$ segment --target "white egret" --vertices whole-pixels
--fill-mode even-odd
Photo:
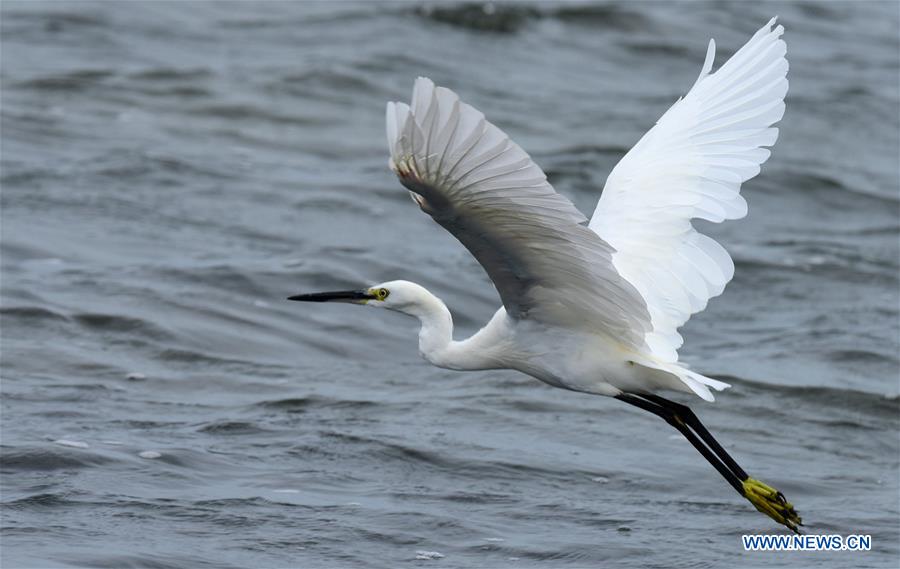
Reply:
[[[545,174],[516,143],[450,90],[421,77],[415,81],[411,104],[388,103],[386,116],[391,168],[422,210],[451,233],[473,254],[495,284],[503,304],[481,330],[464,341],[453,341],[453,321],[446,305],[422,286],[398,279],[359,290],[295,295],[289,300],[350,302],[402,312],[420,319],[419,350],[423,357],[436,366],[457,370],[513,369],[560,388],[613,397],[657,415],[679,430],[741,495],[774,520],[797,532],[802,519],[779,491],[747,475],[687,407],[656,395],[659,390],[681,390],[712,402],[714,391],[730,385],[697,373],[678,361],[679,327],[721,293],[735,272],[731,257],[717,242],[693,229],[693,217],[715,222],[744,217],[748,207],[739,193],[741,183],[757,175],[779,133],[771,126],[782,118],[788,85],[783,28],[772,19],[722,66],[711,74],[716,47],[712,39],[698,79],[685,97],[678,100],[617,164],[608,178],[590,222],[547,182]]]

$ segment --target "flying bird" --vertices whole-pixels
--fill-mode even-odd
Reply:
[[[612,397],[657,415],[684,435],[739,494],[768,516],[797,533],[802,519],[780,491],[749,476],[712,436],[689,407],[659,396],[662,390],[685,391],[708,401],[728,384],[693,371],[678,359],[679,327],[721,293],[734,274],[734,263],[722,245],[693,228],[692,218],[716,222],[744,217],[748,206],[739,192],[742,183],[758,174],[779,134],[774,126],[784,115],[788,65],[782,27],[771,20],[714,73],[715,43],[711,39],[700,75],[687,94],[676,102],[615,166],[609,176],[590,221],[566,198],[556,192],[526,152],[454,92],[420,76],[415,82],[410,104],[388,102],[386,115],[390,166],[417,205],[469,249],[493,282],[503,303],[488,323],[469,339],[454,341],[452,315],[443,301],[418,284],[398,279],[357,290],[294,295],[289,301],[346,302],[403,312],[420,320],[419,349],[422,356],[435,366],[456,370],[513,369],[558,388]]]

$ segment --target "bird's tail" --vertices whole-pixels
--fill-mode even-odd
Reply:
[[[704,376],[689,369],[685,364],[677,362],[666,362],[650,357],[646,357],[634,360],[643,366],[659,370],[677,377],[686,388],[703,399],[711,402],[715,400],[714,396],[710,388],[717,391],[721,391],[732,386],[730,384]]]
[[[711,388],[717,391],[721,391],[732,386],[730,384],[714,379],[705,376],[695,372],[681,365],[676,364],[677,371],[672,372],[680,379],[695,393],[706,401],[714,401],[714,397],[710,389]]]

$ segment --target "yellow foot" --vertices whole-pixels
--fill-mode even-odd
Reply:
[[[800,533],[798,526],[802,525],[802,520],[791,503],[787,502],[783,494],[779,491],[757,480],[749,477],[742,482],[744,496],[755,506],[757,510],[767,515],[777,522],[784,525],[796,533]]]

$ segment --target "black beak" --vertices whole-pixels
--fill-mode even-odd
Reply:
[[[293,301],[316,302],[340,302],[361,304],[367,300],[374,299],[375,296],[364,290],[356,290],[354,291],[342,291],[301,294],[288,297],[287,299]]]

